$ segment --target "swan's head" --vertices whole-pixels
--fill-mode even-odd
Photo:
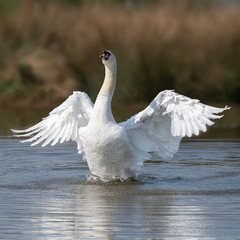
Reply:
[[[100,55],[100,59],[101,58],[104,65],[109,66],[110,66],[116,63],[116,59],[114,54],[110,51],[108,50],[104,50],[102,54]]]

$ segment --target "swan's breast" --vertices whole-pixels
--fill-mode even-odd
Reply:
[[[112,123],[111,124],[91,126],[87,126],[86,128],[81,131],[81,137],[83,145],[83,149],[85,153],[88,163],[95,162],[113,162],[122,161],[122,159],[127,159],[132,157],[132,150],[130,146],[128,137],[126,132],[124,128],[116,124]]]
[[[82,132],[82,138],[83,146],[88,165],[92,173],[93,174],[107,179],[111,179],[115,177],[126,178],[132,175],[135,170],[135,165],[131,163],[133,163],[134,154],[129,142],[127,134],[124,128],[116,124],[112,123],[99,127],[99,125],[95,127],[86,127]]]
[[[100,125],[100,124],[93,126],[94,125],[85,126],[87,127],[81,129],[79,133],[83,142],[83,143],[87,148],[91,146],[95,151],[100,150],[98,151],[102,150],[107,147],[112,146],[122,141],[127,141],[127,135],[124,128],[113,123],[108,123],[110,124]]]

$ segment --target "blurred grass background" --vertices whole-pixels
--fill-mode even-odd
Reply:
[[[0,0],[0,102],[1,106],[26,107],[55,106],[64,100],[75,90],[85,91],[94,101],[102,83],[104,75],[104,68],[98,56],[105,49],[109,49],[116,54],[118,62],[118,82],[113,103],[119,110],[123,104],[147,104],[161,91],[167,89],[175,89],[178,93],[199,99],[203,102],[221,105],[231,105],[240,104],[240,5],[236,3],[223,4],[218,1],[204,0],[184,0],[180,1],[168,0],[151,0],[147,1],[135,0],[88,1],[80,0],[10,0]]]

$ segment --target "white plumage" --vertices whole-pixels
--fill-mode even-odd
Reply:
[[[21,142],[32,142],[32,146],[37,144],[42,143],[42,147],[51,144],[52,146],[59,142],[70,141],[68,140],[76,141],[78,146],[78,152],[82,153],[87,162],[92,174],[104,180],[120,179],[122,180],[131,177],[136,177],[140,168],[145,160],[150,158],[150,153],[154,153],[163,158],[171,158],[177,152],[182,137],[196,135],[201,131],[205,132],[207,130],[206,126],[211,126],[214,122],[208,119],[218,119],[223,117],[215,114],[219,114],[230,107],[218,108],[205,105],[196,100],[176,93],[172,90],[166,90],[159,93],[146,109],[137,114],[126,121],[118,124],[114,119],[111,109],[111,102],[116,83],[116,59],[113,53],[106,51],[100,56],[105,67],[105,77],[104,82],[96,100],[95,104],[93,104],[87,94],[76,90],[66,101],[49,113],[49,116],[45,118],[40,122],[32,127],[25,130],[12,130],[21,137],[31,137]]]

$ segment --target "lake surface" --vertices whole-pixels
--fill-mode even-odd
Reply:
[[[86,177],[89,173],[87,165],[77,153],[75,144],[70,142],[52,147],[41,148],[37,146],[33,147],[19,143],[18,139],[8,136],[0,136],[0,239],[240,239],[240,138],[210,139],[189,139],[183,141],[179,151],[173,159],[166,161],[153,156],[152,160],[146,161],[143,168],[138,181],[104,183],[88,181]]]

